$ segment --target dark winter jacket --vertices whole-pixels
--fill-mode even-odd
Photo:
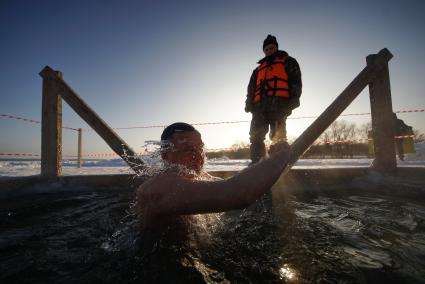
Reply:
[[[275,111],[289,115],[293,109],[297,108],[300,104],[299,99],[301,95],[302,89],[301,71],[298,62],[293,58],[289,56],[287,52],[279,50],[277,52],[258,61],[260,65],[266,61],[271,63],[276,56],[288,56],[285,62],[285,69],[288,75],[290,97],[288,98],[268,96],[263,97],[259,103],[254,104],[254,99],[257,77],[257,67],[253,72],[250,79],[248,87],[245,105],[245,112],[273,112]]]
[[[405,123],[403,120],[397,118],[397,117],[394,113],[394,122],[393,120],[394,127],[394,131],[396,136],[410,135],[413,134],[413,128]]]

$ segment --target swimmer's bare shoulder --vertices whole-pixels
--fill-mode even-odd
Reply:
[[[137,190],[138,210],[144,212],[148,211],[150,215],[178,215],[202,213],[208,213],[201,209],[205,204],[208,198],[218,186],[214,184],[222,180],[206,173],[203,179],[198,180],[191,177],[186,177],[172,173],[164,173],[153,177],[145,181]]]
[[[164,188],[167,188],[171,183],[172,177],[168,174],[160,174],[155,176],[154,176],[145,181],[138,187],[137,192],[138,208],[139,210],[143,209],[143,211],[149,210],[151,214],[155,213],[155,208],[159,208],[153,205],[158,203],[160,201],[161,197],[164,193]]]

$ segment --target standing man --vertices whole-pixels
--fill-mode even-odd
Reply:
[[[252,112],[252,117],[250,129],[250,140],[251,144],[250,149],[252,164],[256,163],[266,155],[264,140],[266,135],[270,128],[269,136],[273,144],[280,140],[286,140],[286,119],[291,114],[293,109],[297,108],[300,104],[299,100],[302,90],[301,72],[298,62],[293,58],[289,56],[287,52],[278,49],[278,43],[275,36],[268,35],[263,44],[263,50],[265,57],[258,61],[259,66],[253,71],[249,82],[247,96],[245,104],[245,112]]]

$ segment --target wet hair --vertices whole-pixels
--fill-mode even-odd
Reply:
[[[171,140],[174,134],[177,133],[194,131],[198,132],[193,126],[187,123],[181,122],[176,122],[166,127],[161,135],[161,151],[163,152],[168,150],[169,149]]]

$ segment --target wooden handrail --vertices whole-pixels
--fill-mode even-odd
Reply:
[[[293,142],[291,146],[293,153],[291,160],[283,173],[282,173],[281,178],[286,174],[299,158],[313,143],[336,119],[351,103],[371,81],[375,78],[378,71],[387,66],[388,62],[393,56],[388,49],[384,48],[376,55],[375,60],[366,66],[342,92],[310,126]]]
[[[299,158],[313,143],[338,117],[352,102],[354,100],[376,75],[377,71],[385,67],[388,62],[393,56],[388,49],[383,49],[377,54],[377,58],[373,64],[366,66],[332,103],[326,109],[292,144],[293,153],[293,157],[290,164],[294,164]]]
[[[145,167],[144,162],[137,156],[135,152],[112,128],[108,126],[106,122],[78,96],[76,92],[63,80],[61,76],[58,76],[58,72],[47,66],[39,73],[41,77],[46,80],[55,80],[57,84],[58,93],[70,106],[92,129],[96,131],[111,148],[119,156],[138,174],[143,174]]]

